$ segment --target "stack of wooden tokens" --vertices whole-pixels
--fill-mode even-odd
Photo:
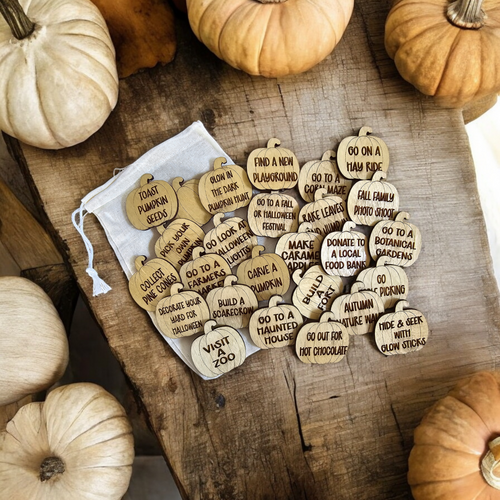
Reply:
[[[423,313],[411,308],[406,300],[409,286],[405,268],[416,263],[421,249],[421,235],[418,227],[409,222],[410,214],[400,210],[399,192],[387,179],[389,152],[385,141],[373,135],[370,127],[363,127],[358,135],[342,139],[337,151],[327,150],[320,159],[307,162],[301,168],[295,154],[273,137],[265,147],[250,152],[246,168],[227,164],[225,157],[215,160],[213,168],[200,178],[187,181],[176,177],[171,184],[145,174],[139,181],[140,186],[127,196],[126,207],[129,220],[137,229],[158,231],[154,257],[136,256],[136,271],[129,283],[131,295],[142,308],[155,312],[159,328],[165,336],[174,339],[190,336],[193,340],[191,350],[193,363],[200,373],[211,378],[226,373],[244,362],[246,355],[241,330],[247,328],[252,342],[261,349],[280,348],[293,345],[301,362],[315,364],[336,363],[347,355],[351,335],[374,334],[377,347],[384,355],[405,354],[421,349],[427,343],[428,325]],[[260,244],[263,238],[274,243],[274,253]],[[246,217],[237,216],[234,211],[245,207]],[[292,298],[287,304],[284,295]]]

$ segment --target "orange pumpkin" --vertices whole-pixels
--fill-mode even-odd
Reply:
[[[414,433],[414,445],[409,457],[409,465],[408,480],[415,500],[498,500],[500,496],[500,479],[495,469],[500,460],[500,445],[498,436],[500,432],[500,418],[498,410],[500,403],[500,372],[479,372],[458,383],[447,396],[437,402],[426,414]]]

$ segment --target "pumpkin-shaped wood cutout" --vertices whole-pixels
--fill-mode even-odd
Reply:
[[[209,213],[213,215],[217,213],[232,212],[239,208],[247,206],[252,198],[252,186],[244,169],[236,165],[230,165],[222,166],[227,162],[226,158],[221,157],[214,160],[214,170],[208,172],[202,176],[199,182],[199,197],[203,206]]]
[[[204,247],[196,247],[193,251],[192,255],[193,259],[182,266],[179,273],[180,277],[185,289],[195,291],[204,297],[206,297],[209,291],[214,288],[223,286],[224,280],[227,276],[231,274],[231,268],[224,258],[216,254],[205,254]]]
[[[215,253],[222,256],[231,267],[235,267],[243,261],[251,257],[252,248],[258,244],[257,237],[253,234],[247,221],[239,217],[234,217],[223,220],[224,214],[221,213],[214,216],[213,221],[215,227],[206,234],[203,242],[206,253]]]
[[[375,260],[383,256],[388,256],[386,263],[402,267],[408,267],[414,264],[420,253],[422,244],[421,233],[417,226],[406,221],[411,217],[407,212],[399,212],[393,221],[382,221],[376,224],[371,233],[369,243],[369,250],[371,255]]]
[[[362,225],[372,226],[383,220],[391,220],[397,212],[399,208],[399,195],[395,186],[389,183],[384,181],[387,174],[382,171],[377,171],[373,176],[371,180],[363,180],[356,183],[350,191],[347,202],[347,207],[350,218],[357,224]]]
[[[332,312],[326,312],[321,315],[318,322],[308,323],[301,328],[297,336],[295,348],[297,356],[303,363],[316,364],[336,363],[342,360],[347,353],[349,345],[349,334],[347,330],[342,324],[335,321]]]
[[[300,171],[298,183],[299,192],[304,201],[309,202],[313,202],[315,192],[319,189],[326,189],[327,196],[337,196],[346,201],[353,181],[348,179],[341,175],[337,165],[335,151],[329,150],[323,154],[321,160],[316,160],[310,161],[303,165]]]
[[[375,339],[378,349],[387,356],[398,354],[405,354],[419,350],[426,345],[429,333],[427,320],[421,312],[415,309],[408,309],[409,305],[407,301],[403,300],[396,303],[395,312],[383,315],[378,319],[375,329]]]
[[[292,278],[296,285],[292,298],[292,302],[299,310],[304,317],[316,320],[325,312],[329,310],[335,298],[339,296],[343,290],[343,280],[338,276],[332,276],[325,273],[320,265],[309,268],[305,272],[298,270],[293,273]]]
[[[191,354],[194,365],[202,375],[211,378],[224,374],[241,365],[244,361],[246,357],[246,350],[244,341],[238,331],[231,327],[227,326],[218,326],[214,320],[210,320],[205,323],[204,329],[205,334],[194,340],[191,347]]]
[[[159,301],[170,294],[170,290],[172,285],[180,282],[179,274],[172,264],[162,259],[156,258],[152,259],[146,262],[146,256],[138,256],[135,260],[135,265],[137,272],[133,274],[129,281],[129,290],[132,297],[139,306],[148,311],[155,311],[157,305]]]
[[[268,190],[273,191],[291,189],[297,184],[300,170],[299,163],[294,153],[289,150],[280,146],[280,139],[272,138],[268,142],[266,148],[259,148],[252,151],[247,160],[247,173],[252,184],[259,190]]]
[[[167,260],[178,270],[187,262],[191,259],[192,253],[194,248],[202,246],[205,235],[204,231],[196,222],[186,219],[174,219],[167,227],[161,226],[157,228],[161,235],[155,244],[155,253],[157,257]]]
[[[204,323],[210,319],[210,312],[207,304],[201,295],[193,291],[182,291],[183,287],[182,283],[177,283],[171,286],[171,295],[161,300],[156,307],[156,317],[158,326],[163,334],[168,337],[173,339],[180,338],[197,334],[204,332]]]
[[[362,127],[359,132],[358,136],[350,136],[342,140],[337,151],[337,163],[341,173],[348,179],[370,179],[376,171],[381,170],[385,172],[389,169],[389,152],[386,143],[381,139],[372,135],[372,129],[369,127]]]
[[[327,235],[324,239],[322,244],[321,255],[322,264],[325,271],[329,274],[344,277],[354,276],[367,267],[370,262],[370,256],[368,250],[368,242],[367,238],[363,233],[353,230],[356,224],[350,220],[344,224],[342,231],[334,232]]]
[[[206,211],[199,197],[199,179],[192,179],[184,182],[183,177],[177,177],[172,180],[172,186],[176,193],[178,200],[178,209],[176,217],[193,221],[201,227],[211,219],[212,215]]]
[[[286,264],[291,275],[297,269],[306,269],[312,266],[320,264],[321,260],[321,247],[322,239],[321,235],[313,231],[312,224],[304,221],[299,227],[297,233],[288,233],[282,236],[276,244],[275,253],[282,257]]]
[[[348,216],[346,202],[342,198],[335,196],[327,196],[327,189],[321,188],[315,191],[314,201],[303,206],[299,214],[299,219],[300,223],[306,222],[310,222],[314,231],[323,237],[335,231],[340,231],[344,224],[348,220]]]
[[[373,291],[379,295],[383,302],[385,311],[386,310],[394,307],[398,301],[406,299],[408,292],[409,283],[407,275],[403,268],[396,266],[387,264],[388,258],[384,255],[376,261],[376,267],[366,269],[360,272],[355,281],[363,283],[365,289]]]
[[[254,196],[248,207],[248,221],[253,233],[259,236],[264,236],[272,238],[278,238],[288,233],[297,231],[298,225],[299,205],[297,201],[294,197],[275,191],[277,192],[259,194]]]
[[[281,296],[275,295],[269,301],[268,307],[257,310],[251,317],[249,327],[249,332],[252,340],[258,348],[264,349],[279,348],[294,344],[297,333],[303,324],[304,320],[298,309],[294,306],[289,304],[284,304]]]
[[[208,294],[206,299],[210,312],[210,319],[216,320],[217,324],[230,326],[234,328],[243,328],[247,327],[251,316],[258,308],[258,300],[251,288],[245,285],[237,284],[237,277],[233,275],[229,275],[225,279],[222,287],[212,289]]]
[[[132,225],[138,229],[145,230],[158,226],[174,218],[177,212],[178,202],[176,194],[173,188],[167,182],[159,180],[154,182],[152,174],[144,174],[140,179],[140,187],[130,192],[126,200],[126,210],[127,216]]]
[[[336,321],[341,322],[347,329],[350,335],[361,335],[373,332],[378,319],[384,312],[384,308],[382,300],[375,292],[368,290],[364,290],[364,285],[356,281],[351,287],[351,293],[337,297],[332,304],[331,309]]]
[[[268,300],[274,295],[283,295],[287,292],[290,285],[290,278],[287,266],[283,259],[274,253],[259,254],[266,249],[262,245],[253,247],[251,259],[245,261],[240,264],[237,270],[237,276],[240,283],[248,285],[255,293],[259,301]]]

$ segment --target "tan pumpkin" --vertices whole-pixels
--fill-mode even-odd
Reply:
[[[438,104],[448,107],[461,107],[479,98],[500,92],[500,0],[488,0],[483,4],[482,0],[459,0],[451,3],[447,0],[424,0],[418,3],[411,0],[398,0],[394,5],[388,15],[385,28],[385,46],[388,54],[394,60],[400,75],[425,95],[434,96]]]
[[[481,371],[462,380],[444,397],[435,403],[427,412],[414,433],[414,444],[409,457],[408,480],[415,500],[498,500],[500,496],[500,480],[498,474],[498,467],[500,459],[500,417],[497,409],[500,404],[500,373]]]
[[[0,406],[17,401],[28,395],[47,389],[62,377],[69,360],[69,349],[65,329],[52,302],[46,293],[38,286],[26,279],[18,277],[0,277]]]
[[[171,181],[173,189],[175,190],[178,200],[178,209],[176,217],[191,220],[201,226],[205,224],[211,219],[212,215],[208,212],[204,208],[199,197],[199,179],[192,179],[184,182],[183,177],[176,177]]]
[[[261,75],[267,77],[276,77],[305,72],[328,56],[337,44],[343,34],[352,13],[353,0],[231,0],[188,0],[187,4],[189,20],[194,33],[212,52],[232,66],[253,75]]]
[[[105,22],[97,7],[88,0],[21,0],[20,4],[15,0],[1,0],[0,10],[0,129],[25,143],[42,148],[57,149],[72,146],[84,141],[100,128],[116,105],[118,94],[118,82],[114,48]]]
[[[120,500],[128,488],[131,475],[134,452],[132,430],[124,409],[111,394],[95,384],[79,383],[60,387],[51,392],[43,403],[31,403],[22,407],[8,424],[5,432],[0,434],[0,497],[11,500],[25,500],[29,499],[46,500],[70,499],[77,500]]]

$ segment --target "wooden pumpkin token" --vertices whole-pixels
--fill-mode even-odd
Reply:
[[[376,171],[381,170],[385,172],[389,169],[389,152],[386,143],[381,139],[375,136],[371,135],[372,131],[371,127],[362,127],[359,132],[358,136],[350,136],[342,140],[337,151],[337,163],[341,173],[348,179],[370,179]]]
[[[171,285],[180,282],[180,278],[176,269],[168,262],[162,259],[155,258],[146,262],[146,256],[138,256],[135,260],[135,265],[137,272],[132,275],[129,282],[129,290],[132,297],[139,306],[148,311],[155,311],[157,305],[159,301],[170,294]]]
[[[304,320],[298,309],[294,306],[289,304],[284,304],[281,296],[275,295],[269,301],[268,307],[257,310],[251,317],[249,325],[249,332],[252,340],[258,348],[264,349],[279,348],[294,344],[297,333],[303,324]]]
[[[196,222],[186,219],[174,219],[167,227],[161,226],[157,228],[161,235],[155,244],[155,253],[157,257],[167,260],[178,270],[187,262],[191,259],[193,249],[202,245],[205,234],[202,228]]]
[[[196,247],[193,251],[193,260],[186,263],[181,267],[179,274],[185,289],[196,291],[205,298],[209,291],[214,288],[223,286],[225,277],[231,274],[231,268],[224,258],[216,254],[205,254],[204,247]]]
[[[237,284],[237,276],[230,275],[225,278],[222,288],[213,288],[208,294],[206,299],[210,312],[210,319],[215,320],[218,324],[230,326],[234,328],[243,328],[247,327],[251,316],[258,308],[258,300],[251,288],[245,285]]]
[[[153,177],[151,174],[144,174],[140,179],[140,187],[130,192],[126,200],[126,212],[129,220],[134,227],[141,230],[146,230],[160,225],[174,218],[177,212],[178,202],[176,194],[173,188],[166,181],[152,181]]]
[[[213,217],[214,228],[206,234],[203,244],[207,253],[216,253],[224,258],[232,268],[236,266],[251,256],[252,248],[258,244],[257,237],[253,234],[247,221],[239,217],[234,217],[223,220],[224,214],[220,213]]]
[[[347,353],[350,339],[347,329],[340,323],[334,321],[334,315],[330,312],[326,312],[321,315],[319,322],[308,323],[302,327],[297,335],[295,347],[297,356],[303,363],[316,364],[336,363],[342,360]]]
[[[211,219],[212,215],[208,212],[204,208],[199,197],[199,179],[192,179],[184,182],[183,177],[177,177],[172,180],[172,186],[177,195],[178,201],[178,209],[176,217],[193,221],[201,227]]]
[[[367,267],[370,261],[370,256],[368,252],[368,243],[367,238],[363,233],[351,230],[355,227],[355,222],[349,221],[344,224],[342,231],[329,233],[324,239],[322,243],[321,254],[321,259],[323,267],[328,274],[344,277],[348,277],[356,275],[363,269]]]
[[[382,221],[375,225],[370,236],[369,245],[369,250],[371,255],[375,260],[383,256],[388,256],[386,263],[402,267],[408,267],[414,264],[420,253],[422,245],[421,233],[417,226],[406,221],[411,217],[407,212],[399,212],[393,221]]]
[[[290,283],[290,278],[287,266],[283,259],[278,255],[274,253],[259,254],[266,249],[262,245],[253,247],[251,259],[245,261],[240,264],[237,270],[237,276],[240,283],[248,285],[255,293],[259,301],[268,300],[274,295],[284,295],[288,290]]]
[[[395,306],[398,301],[406,299],[408,292],[409,283],[407,275],[403,268],[396,266],[387,264],[388,260],[387,256],[381,256],[376,263],[376,267],[366,269],[360,272],[355,281],[361,282],[367,290],[372,290],[380,296],[383,302],[385,310],[389,309]]]
[[[391,220],[399,208],[399,195],[395,186],[389,183],[384,181],[387,174],[382,171],[376,171],[371,180],[365,180],[357,182],[350,191],[347,202],[347,207],[350,218],[357,224],[362,225],[372,226],[383,220]]]
[[[208,172],[202,176],[199,182],[199,198],[204,208],[213,215],[217,213],[232,212],[239,208],[247,206],[252,198],[252,186],[244,169],[236,165],[229,165],[223,166],[227,161],[223,156],[214,160],[214,170]]]
[[[193,363],[200,373],[205,376],[211,378],[224,374],[241,365],[244,361],[246,357],[246,350],[244,341],[238,331],[231,327],[227,326],[218,326],[216,329],[217,324],[214,320],[210,320],[205,323],[204,328],[205,334],[195,339],[191,347],[191,354]]]
[[[304,317],[316,320],[325,312],[329,310],[335,298],[339,296],[343,290],[343,280],[338,276],[332,276],[325,273],[320,265],[309,268],[305,272],[298,270],[293,273],[292,278],[296,285],[292,298],[292,302],[298,309]]]
[[[373,332],[378,319],[384,312],[384,308],[382,300],[375,292],[369,290],[365,290],[362,283],[356,282],[351,287],[351,293],[337,297],[332,304],[331,309],[336,321],[341,322],[347,329],[350,335],[361,335]]]
[[[321,263],[321,250],[322,236],[313,231],[311,223],[305,222],[299,225],[298,233],[288,233],[282,236],[276,244],[275,253],[282,257],[286,264],[291,275],[296,269],[305,269]]]
[[[210,312],[207,304],[201,295],[193,291],[182,291],[183,287],[182,283],[175,283],[171,288],[171,295],[162,299],[158,304],[156,308],[156,319],[161,332],[166,336],[173,339],[180,338],[197,334],[204,332],[204,323],[210,319]]]
[[[310,161],[303,165],[300,171],[298,183],[299,192],[304,201],[309,202],[314,202],[314,193],[319,189],[326,189],[326,196],[337,196],[346,201],[353,181],[348,179],[341,175],[337,165],[335,151],[329,150],[323,154],[321,160],[316,160]]]
[[[294,153],[284,147],[279,147],[281,143],[279,139],[271,138],[268,142],[266,148],[259,148],[252,151],[248,157],[247,162],[247,170],[250,181],[258,190],[269,190],[273,191],[289,189],[293,188],[297,184],[299,175],[299,163]]]
[[[278,238],[287,233],[295,232],[298,227],[299,204],[295,198],[277,191],[275,192],[258,194],[254,196],[248,207],[248,220],[250,227],[254,233],[259,236],[264,236],[272,238]]]
[[[310,222],[314,231],[324,237],[328,234],[335,231],[339,231],[348,220],[347,208],[345,200],[336,196],[327,196],[327,191],[324,187],[315,191],[314,201],[303,206],[299,214],[299,219],[300,223],[306,222]]]
[[[408,309],[409,303],[403,299],[396,304],[395,312],[383,315],[377,322],[375,330],[375,339],[378,349],[387,356],[397,354],[405,354],[419,350],[426,345],[429,333],[427,320],[421,312],[415,309]]]

